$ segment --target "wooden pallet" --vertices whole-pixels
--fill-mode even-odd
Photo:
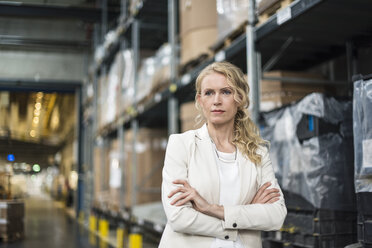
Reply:
[[[246,32],[247,21],[245,21],[239,25],[236,29],[232,31],[228,34],[222,39],[216,43],[211,47],[211,50],[215,53],[225,48],[230,46],[233,41],[241,35]]]
[[[258,19],[258,24],[261,24],[267,21],[268,19],[279,11],[285,8],[291,4],[294,0],[262,0],[259,5],[258,8],[258,15],[259,15]]]

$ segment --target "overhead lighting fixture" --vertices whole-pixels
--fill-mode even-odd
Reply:
[[[42,93],[44,92],[39,92],[36,94],[37,98],[42,98],[44,94]]]
[[[36,131],[35,130],[31,130],[30,132],[30,136],[33,137],[37,136],[36,135]]]
[[[39,117],[35,116],[33,119],[33,123],[36,124],[40,123],[39,122]]]
[[[34,115],[37,116],[41,115],[40,114],[40,110],[39,109],[35,109],[34,111]]]
[[[38,102],[35,104],[35,108],[38,110],[42,109],[41,108],[41,104],[42,103]]]

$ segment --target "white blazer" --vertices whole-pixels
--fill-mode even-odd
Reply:
[[[190,203],[177,207],[170,204],[174,197],[168,198],[168,194],[177,187],[171,182],[177,179],[185,179],[194,188],[211,204],[219,204],[219,175],[211,140],[206,125],[197,130],[191,130],[184,133],[171,135],[167,147],[163,171],[162,194],[162,202],[168,220],[160,242],[159,248],[209,248],[216,237],[218,238],[236,241],[238,235],[246,248],[262,248],[261,231],[270,231],[280,229],[283,223],[287,213],[283,196],[274,174],[267,148],[262,147],[259,152],[262,156],[262,163],[257,166],[238,152],[237,157],[241,182],[239,205],[224,206],[224,220],[206,215],[195,210]],[[280,189],[281,198],[273,204],[250,204],[258,189],[266,182],[271,182],[273,187]]]

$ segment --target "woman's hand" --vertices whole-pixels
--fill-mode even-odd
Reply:
[[[169,199],[177,193],[181,192],[171,203],[171,205],[180,206],[184,205],[185,203],[190,202],[195,210],[210,216],[218,218],[224,220],[224,207],[219,205],[210,204],[193,188],[189,184],[186,180],[176,180],[172,182],[175,184],[182,184],[184,187],[179,187],[171,192],[168,196]]]
[[[171,192],[168,196],[170,198],[176,194],[177,193],[181,192],[171,203],[171,205],[180,206],[184,205],[185,203],[190,202],[192,203],[194,209],[200,212],[205,212],[210,208],[210,204],[202,197],[200,195],[194,188],[192,188],[186,180],[176,180],[172,182],[175,184],[179,184],[183,185],[183,187],[179,187]]]
[[[262,186],[260,188],[257,192],[252,201],[251,204],[261,204],[272,203],[278,201],[280,196],[279,190],[275,188],[270,189],[266,189],[272,184],[269,182],[267,183],[266,183]]]

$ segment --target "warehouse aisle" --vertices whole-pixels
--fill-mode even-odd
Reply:
[[[103,244],[98,241],[95,235],[90,234],[86,229],[81,226],[74,220],[66,214],[65,210],[52,200],[47,196],[34,196],[26,200],[25,228],[26,236],[24,240],[7,244],[0,243],[0,247],[9,248],[47,248],[51,247],[56,248],[63,248],[67,247],[72,248],[91,248],[95,247],[106,248],[112,248],[107,243]]]

